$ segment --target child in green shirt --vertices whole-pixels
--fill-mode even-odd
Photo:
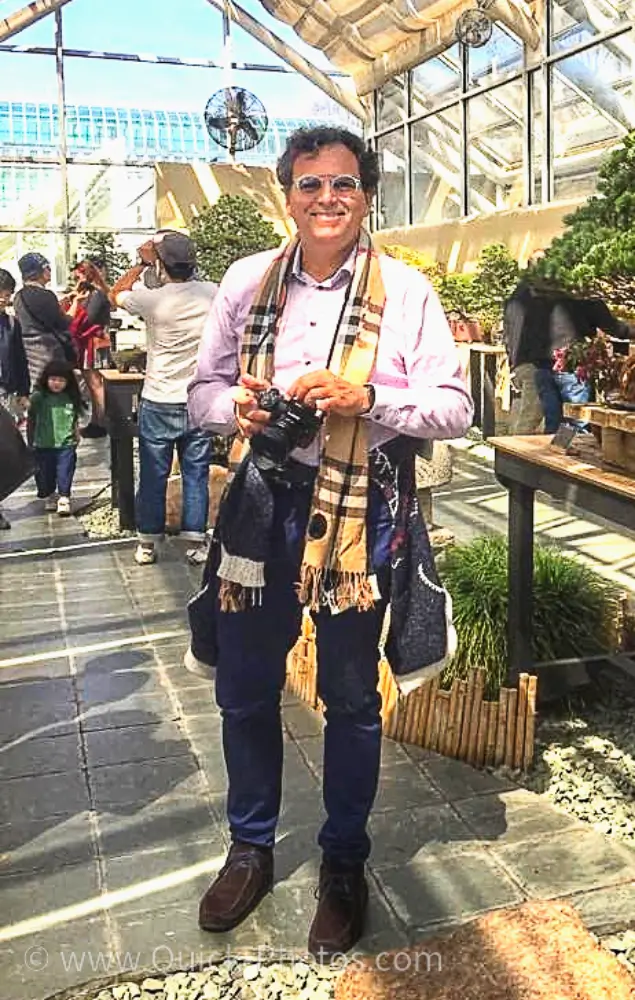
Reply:
[[[85,407],[72,366],[63,361],[52,361],[45,367],[30,400],[27,429],[29,443],[34,447],[36,462],[35,477],[39,498],[44,499],[44,511],[56,511],[61,516],[71,515],[70,496],[76,465],[76,452],[79,439],[78,418]]]

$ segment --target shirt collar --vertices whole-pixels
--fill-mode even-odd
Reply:
[[[291,276],[305,285],[312,287],[332,288],[336,287],[340,287],[348,282],[354,273],[357,248],[357,244],[352,250],[348,257],[337,271],[330,277],[319,282],[302,269],[302,257],[300,244],[298,244],[293,259],[291,267]]]

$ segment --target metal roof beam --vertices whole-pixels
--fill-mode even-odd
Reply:
[[[29,5],[0,20],[0,42],[6,41],[16,34],[69,3],[72,0],[34,0]]]
[[[245,10],[232,1],[227,6],[230,17],[235,23],[312,83],[323,91],[333,100],[345,108],[364,123],[369,121],[369,111],[359,99],[334,83],[330,77],[316,67],[280,38],[259,22]],[[212,6],[223,13],[227,7],[222,0],[205,0]]]

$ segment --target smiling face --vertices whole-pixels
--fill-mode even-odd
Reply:
[[[328,183],[324,183],[317,193],[310,194],[302,193],[294,186],[287,193],[287,209],[296,224],[303,249],[310,253],[326,252],[330,255],[348,252],[357,240],[361,227],[370,207],[370,197],[360,189],[346,194],[335,194]],[[359,177],[359,166],[356,155],[341,144],[321,148],[317,154],[300,154],[294,162],[292,176],[294,181],[305,175],[317,175],[323,177],[334,177],[340,175]]]

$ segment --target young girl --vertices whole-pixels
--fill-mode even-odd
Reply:
[[[71,514],[70,495],[76,464],[76,451],[79,438],[78,419],[85,406],[72,366],[63,361],[52,361],[44,368],[30,401],[28,420],[28,441],[34,446],[36,461],[35,477],[39,498],[43,498],[45,511],[56,511],[61,516],[67,516]]]

